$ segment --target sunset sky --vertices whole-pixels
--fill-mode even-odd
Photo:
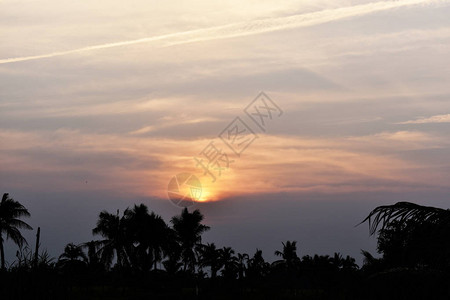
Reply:
[[[142,1],[0,0],[0,193],[6,192],[26,206],[32,215],[29,223],[42,231],[42,246],[56,257],[68,242],[80,243],[93,239],[91,231],[101,210],[115,211],[142,202],[167,220],[181,211],[167,199],[167,186],[172,176],[185,172],[197,174],[203,186],[202,203],[196,203],[213,229],[204,236],[206,241],[252,253],[258,246],[269,260],[286,239],[298,241],[299,255],[340,253],[353,255],[360,261],[360,248],[375,252],[375,239],[368,236],[368,226],[355,227],[375,206],[403,201],[442,207],[450,207],[450,55],[450,1],[401,0],[397,1],[279,1]],[[219,135],[237,116],[259,136],[238,157],[224,144]],[[211,141],[221,148],[233,162],[214,182],[193,161]],[[262,90],[283,112],[274,115],[263,132],[243,111]],[[33,244],[35,232],[27,232],[26,236]],[[7,247],[9,258],[13,259],[15,249]]]

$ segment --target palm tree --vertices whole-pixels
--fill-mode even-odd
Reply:
[[[199,255],[199,263],[201,267],[210,267],[211,273],[211,278],[215,278],[217,274],[217,272],[222,266],[222,262],[220,259],[221,250],[217,249],[215,244],[213,243],[209,243],[205,245],[200,245],[197,247],[197,251]]]
[[[177,240],[177,236],[175,231],[171,228],[167,228],[166,245],[166,249],[164,249],[165,254],[167,258],[166,260],[162,262],[165,269],[169,274],[173,275],[177,273],[183,265],[180,261],[181,259],[181,251],[182,253],[181,247]]]
[[[198,209],[189,214],[188,208],[184,208],[180,216],[174,216],[171,220],[176,235],[181,247],[181,256],[183,261],[184,267],[184,271],[188,270],[192,273],[195,269],[196,260],[195,251],[195,247],[201,244],[201,235],[205,232],[211,228],[207,226],[200,223],[205,219]]]
[[[124,212],[124,216],[122,222],[124,232],[125,231],[124,235],[126,236],[127,244],[126,250],[131,264],[134,268],[138,268],[146,271],[151,268],[152,260],[152,253],[148,253],[149,243],[148,237],[150,233],[149,227],[147,226],[149,214],[148,213],[148,208],[143,204],[139,205],[134,205],[133,209],[127,208]]]
[[[153,213],[149,214],[147,206],[140,204],[141,205],[136,205],[131,209],[127,209],[124,213],[126,224],[127,235],[131,242],[135,245],[133,249],[135,253],[134,257],[130,257],[134,260],[134,264],[146,271],[150,269],[153,263],[155,270],[157,267],[157,263],[163,258],[164,252],[167,248],[168,226],[160,216]]]
[[[84,243],[81,245],[82,247],[87,249],[87,260],[90,266],[91,265],[97,265],[100,261],[98,253],[98,249],[101,245],[101,243],[97,241],[92,240],[92,241]]]
[[[358,268],[358,266],[355,261],[356,260],[348,255],[344,258],[339,252],[335,252],[333,256],[334,257],[330,257],[330,264],[337,270],[342,269],[349,270],[353,270]]]
[[[262,255],[262,250],[256,249],[256,251],[254,255],[251,259],[248,260],[248,277],[256,278],[258,279],[267,275],[267,273],[269,269],[269,263],[265,262],[265,261]]]
[[[119,217],[119,210],[116,215],[111,214],[106,211],[102,211],[99,215],[97,225],[93,230],[93,235],[99,234],[106,239],[100,241],[101,245],[100,252],[101,260],[108,268],[115,256],[117,259],[117,265],[121,267],[129,265],[129,262],[127,252],[127,246],[129,245],[126,234],[126,223],[123,217]]]
[[[149,251],[152,253],[154,269],[157,270],[157,262],[161,262],[162,259],[169,253],[171,232],[168,226],[161,216],[157,215],[152,212],[148,218],[147,225],[150,230],[150,233],[147,238],[149,239]]]
[[[248,264],[249,256],[248,254],[244,253],[238,253],[237,258],[238,267],[239,279],[243,279],[245,275],[246,269],[246,264]]]
[[[237,277],[238,269],[238,262],[236,257],[234,256],[235,252],[231,247],[223,247],[220,252],[220,258],[222,262],[224,269],[222,270],[222,274],[225,278],[234,279]]]
[[[297,250],[296,241],[287,241],[286,243],[282,243],[283,247],[282,251],[275,251],[274,255],[282,257],[282,263],[286,266],[288,270],[291,270],[294,266],[300,262],[300,260],[296,252]]]
[[[77,267],[81,266],[85,266],[86,264],[87,258],[85,254],[82,249],[84,247],[81,245],[76,245],[72,243],[70,243],[65,246],[64,251],[59,257],[58,259],[58,263],[64,268],[70,268],[73,272]]]
[[[407,266],[425,265],[439,267],[450,265],[450,242],[447,237],[450,235],[450,210],[446,209],[418,205],[413,203],[405,202],[399,202],[393,205],[380,206],[374,209],[360,224],[367,221],[369,224],[369,233],[373,235],[378,232],[378,251],[383,254],[383,261],[390,266],[402,265]]]
[[[342,269],[347,270],[355,270],[359,268],[359,267],[356,263],[356,262],[355,258],[351,257],[348,254],[342,261]]]
[[[380,206],[371,211],[370,213],[360,224],[368,221],[369,225],[369,231],[371,235],[375,234],[378,228],[384,229],[387,226],[394,221],[403,222],[410,220],[417,224],[432,223],[446,227],[450,226],[450,209],[445,209],[419,205],[409,202],[399,202],[393,205]]]
[[[87,261],[87,258],[85,254],[82,249],[82,245],[76,245],[72,243],[70,243],[65,246],[64,251],[59,257],[59,261]]]
[[[17,245],[21,248],[23,244],[27,244],[25,239],[19,230],[22,229],[26,229],[30,230],[33,228],[19,218],[24,217],[29,217],[30,214],[26,208],[17,201],[9,197],[9,193],[4,193],[0,205],[0,243],[1,265],[1,269],[4,270],[5,268],[4,243],[5,239],[3,238],[3,234],[6,234],[6,239],[10,239]]]

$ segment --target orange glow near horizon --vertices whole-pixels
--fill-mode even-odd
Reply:
[[[42,184],[41,189],[82,190],[105,190],[113,193],[168,199],[168,183],[174,175],[185,172],[196,175],[202,184],[202,194],[198,202],[218,201],[232,196],[263,193],[316,191],[330,193],[370,190],[389,190],[404,189],[401,184],[406,184],[411,189],[416,185],[431,184],[435,186],[446,186],[445,175],[437,171],[432,173],[422,172],[428,165],[405,160],[401,157],[376,153],[377,149],[400,149],[404,150],[431,147],[439,147],[442,142],[438,137],[412,132],[396,132],[356,138],[319,139],[262,135],[239,158],[233,157],[236,161],[214,182],[199,169],[195,167],[192,154],[198,153],[201,146],[208,143],[209,139],[186,140],[162,139],[140,139],[134,135],[122,136],[91,134],[81,134],[77,131],[61,130],[47,137],[37,134],[0,130],[0,138],[8,140],[5,150],[13,149],[7,160],[0,161],[5,171],[42,172],[50,175],[55,173],[51,186]],[[44,160],[32,160],[18,154],[23,149],[48,144],[52,140],[57,140],[48,151],[60,153],[64,150],[69,155],[120,155],[126,159],[124,165],[114,164],[93,165],[89,162],[61,165],[48,163]],[[90,172],[78,182],[61,178],[61,172],[75,172],[84,168]],[[130,167],[128,161],[140,162]]]

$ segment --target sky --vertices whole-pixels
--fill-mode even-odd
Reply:
[[[144,203],[167,221],[181,210],[169,200],[167,191],[170,180],[179,173],[195,174],[202,184],[202,196],[191,209],[200,209],[211,228],[203,240],[252,254],[259,247],[269,261],[284,240],[297,240],[299,254],[349,254],[361,261],[360,249],[376,253],[376,239],[369,236],[366,224],[355,227],[375,206],[405,201],[447,208],[450,176],[450,18],[450,1],[439,0],[357,1],[342,0],[292,1],[148,1],[0,0],[0,190],[25,205],[33,216],[27,222],[35,228],[41,226],[41,245],[57,258],[68,242],[80,243],[94,239],[91,233],[101,210],[122,211],[136,203]],[[204,169],[195,161],[212,149],[220,151],[222,169]],[[237,155],[230,139],[241,128],[247,130]],[[12,263],[16,247],[7,243],[7,256]],[[36,231],[24,233],[31,245]],[[261,106],[261,91],[264,95],[267,106]],[[264,117],[253,115],[255,106]]]

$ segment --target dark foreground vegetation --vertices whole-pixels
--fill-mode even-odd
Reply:
[[[296,241],[287,241],[280,244],[280,249],[274,252],[280,259],[270,263],[265,261],[262,251],[257,249],[251,254],[237,253],[230,247],[219,248],[213,243],[202,244],[202,234],[210,228],[202,223],[204,217],[198,210],[190,211],[183,209],[181,214],[172,218],[169,224],[142,204],[127,209],[121,214],[102,211],[92,234],[101,238],[78,245],[69,243],[58,258],[51,258],[46,251],[39,249],[39,241],[32,250],[20,233],[20,229],[32,229],[21,219],[30,215],[26,208],[4,193],[0,206],[0,248],[1,252],[0,299],[449,299],[450,292],[450,210],[426,207],[404,202],[375,208],[363,222],[368,222],[371,234],[377,235],[380,258],[373,257],[369,252],[362,250],[364,264],[360,269],[353,258],[336,253],[332,255],[298,256]],[[15,261],[10,264],[5,263],[3,246],[6,239],[11,239],[18,247]]]

